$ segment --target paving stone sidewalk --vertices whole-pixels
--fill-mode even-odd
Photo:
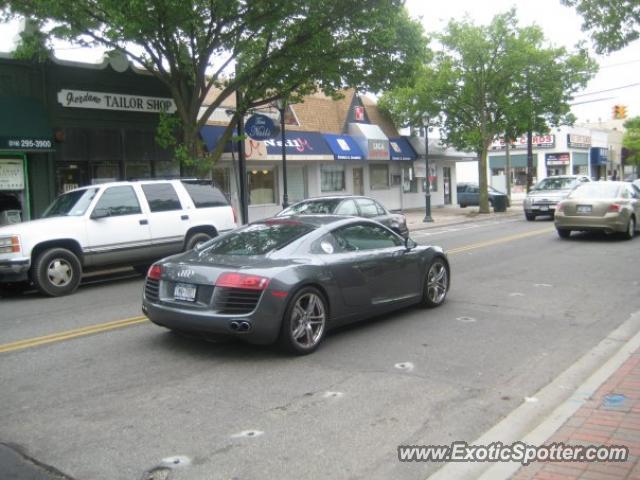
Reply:
[[[546,441],[545,446],[561,441],[566,445],[614,445],[629,447],[629,459],[625,462],[605,462],[583,463],[569,462],[547,463],[534,463],[520,469],[512,478],[516,480],[573,480],[577,479],[600,480],[640,480],[640,349],[637,349],[619,369],[608,378],[584,405],[574,413],[557,432]]]

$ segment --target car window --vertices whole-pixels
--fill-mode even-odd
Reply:
[[[403,245],[401,239],[396,235],[381,226],[357,224],[359,225],[352,225],[338,229],[333,232],[337,244],[340,251],[352,251],[382,249]]]
[[[619,184],[607,182],[590,182],[588,183],[583,183],[570,194],[568,198],[577,199],[586,199],[590,198],[594,199],[601,198],[616,198],[620,192]]]
[[[378,202],[374,201],[374,203],[378,211],[378,215],[386,215],[387,213],[386,211]]]
[[[131,186],[118,186],[116,187],[110,187],[105,190],[95,206],[94,211],[102,210],[108,212],[110,216],[118,216],[136,214],[140,214],[141,210],[139,202],[134,190]]]
[[[370,199],[357,199],[356,201],[358,205],[360,211],[360,215],[367,218],[374,217],[379,215],[378,209],[374,201]]]
[[[336,208],[335,213],[339,215],[344,215],[357,216],[359,215],[357,207],[354,200],[348,199],[340,203],[340,205]]]
[[[315,200],[302,202],[292,205],[278,214],[278,216],[304,214],[333,214],[341,199],[327,199],[325,200]]]
[[[204,183],[199,183],[183,181],[182,183],[193,201],[196,208],[202,208],[222,206],[227,206],[228,204],[227,200],[219,189],[210,184]]]
[[[533,189],[534,190],[542,191],[559,190],[566,190],[571,189],[577,185],[578,181],[576,178],[568,177],[549,177],[540,181]]]
[[[169,183],[157,183],[155,184],[143,184],[142,188],[150,208],[151,212],[157,212],[179,210],[182,208],[177,194],[173,186]]]
[[[243,256],[258,255],[263,255],[269,252],[283,247],[300,237],[307,234],[316,228],[304,223],[278,219],[278,221],[270,220],[249,225],[217,238],[209,242],[203,247],[201,256],[204,260],[209,255],[239,255]]]
[[[337,239],[332,233],[328,233],[317,240],[312,244],[311,248],[311,252],[315,254],[326,254],[328,255],[336,253],[341,253],[345,251],[338,243]]]
[[[45,211],[42,218],[46,218],[60,216],[80,216],[84,214],[97,193],[99,189],[97,188],[88,188],[83,190],[77,190],[66,193],[57,197],[54,201]]]

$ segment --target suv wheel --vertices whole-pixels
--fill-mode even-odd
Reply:
[[[193,249],[199,245],[208,241],[212,238],[209,234],[201,232],[196,232],[198,233],[191,234],[187,239],[185,243],[185,251]]]
[[[72,252],[63,248],[52,248],[42,252],[36,257],[32,273],[33,281],[38,289],[44,294],[50,296],[60,296],[69,294],[75,291],[78,287],[81,280],[82,268],[77,256]]]
[[[536,215],[531,213],[526,213],[525,211],[525,216],[527,221],[534,221],[536,217]]]

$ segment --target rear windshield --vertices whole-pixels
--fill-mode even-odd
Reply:
[[[542,180],[532,189],[538,191],[561,190],[572,189],[578,183],[577,179],[569,177],[560,177],[556,178],[550,177]]]
[[[202,208],[222,206],[227,206],[228,204],[227,200],[220,190],[209,183],[183,181],[182,183],[193,201],[196,208]]]
[[[582,198],[617,198],[619,195],[620,185],[615,183],[601,182],[603,183],[595,182],[589,182],[581,185],[569,195],[569,198],[581,199]]]
[[[333,214],[335,210],[342,200],[343,199],[326,199],[328,200],[323,200],[303,202],[293,205],[279,213],[277,216],[303,214]]]
[[[264,255],[272,251],[282,248],[290,243],[314,230],[314,226],[298,222],[278,221],[255,223],[213,240],[205,245],[203,249],[209,255]]]

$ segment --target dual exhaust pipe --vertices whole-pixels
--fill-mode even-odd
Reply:
[[[243,333],[247,332],[251,330],[251,323],[247,321],[233,321],[229,323],[229,327],[232,331],[236,332]]]

